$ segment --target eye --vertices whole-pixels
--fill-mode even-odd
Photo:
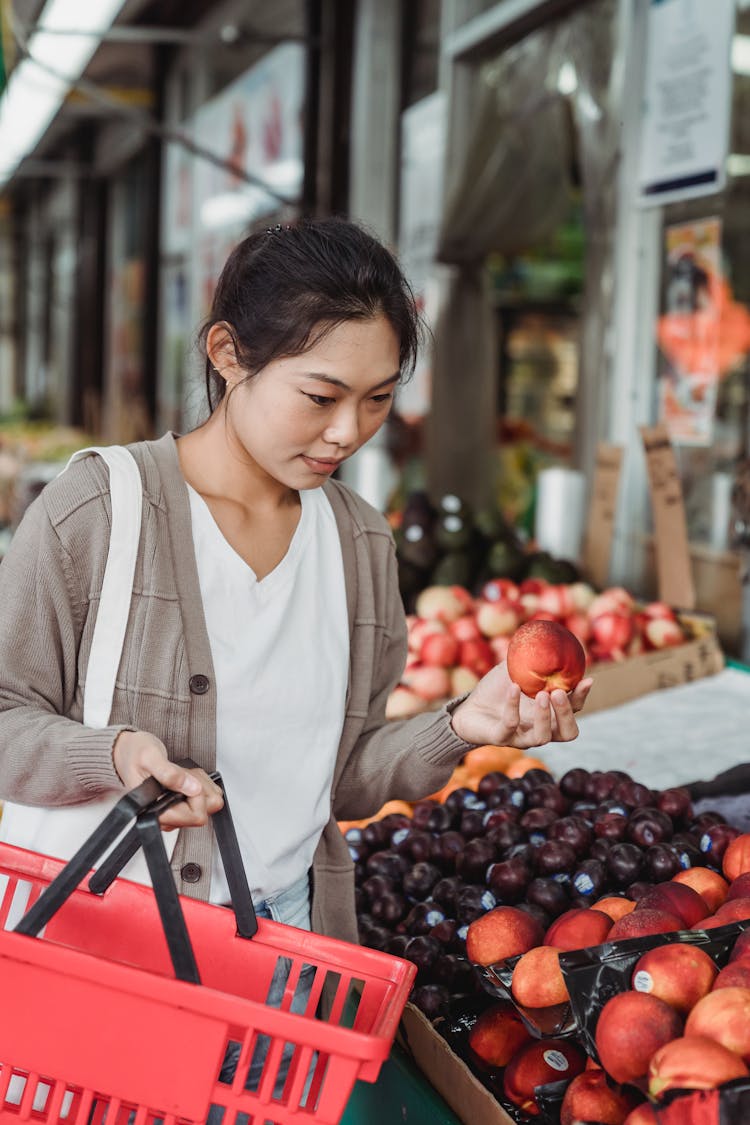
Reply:
[[[391,392],[387,392],[372,396],[372,401],[377,404],[384,404],[390,401],[393,396]]]
[[[322,407],[327,406],[336,401],[333,397],[313,394],[312,394],[305,395],[317,406]]]

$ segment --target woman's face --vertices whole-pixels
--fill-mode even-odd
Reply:
[[[234,449],[263,475],[294,490],[315,488],[324,482],[349,457],[374,435],[388,416],[399,375],[399,341],[390,323],[382,314],[370,319],[342,322],[301,355],[274,360],[246,382],[239,371],[229,378],[225,406],[228,425]]]

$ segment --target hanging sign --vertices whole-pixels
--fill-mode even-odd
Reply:
[[[657,205],[718,192],[724,188],[730,123],[732,82],[731,46],[735,20],[735,0],[652,0],[649,6],[639,186],[640,202],[645,205]]]

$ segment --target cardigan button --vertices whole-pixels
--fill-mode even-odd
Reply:
[[[200,879],[202,875],[202,867],[198,864],[193,862],[189,862],[184,864],[180,872],[182,880],[188,883],[197,883]]]
[[[205,694],[209,690],[210,684],[208,677],[202,674],[197,674],[190,677],[189,682],[189,688],[191,693],[199,695]]]

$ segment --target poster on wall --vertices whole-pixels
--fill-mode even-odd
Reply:
[[[735,21],[735,0],[651,0],[648,13],[643,115],[640,158],[639,197],[643,205],[658,205],[722,191],[726,177],[732,89],[731,47]]]
[[[657,323],[657,340],[659,347],[659,418],[666,426],[672,441],[678,444],[701,446],[711,445],[720,373],[720,328],[723,285],[721,257],[721,221],[716,216],[702,220],[669,226],[665,230],[665,286],[664,309]]]
[[[404,111],[401,120],[401,142],[399,252],[400,262],[414,292],[419,309],[428,328],[433,329],[438,315],[439,287],[435,257],[442,214],[442,192],[446,110],[444,94],[435,92]],[[423,418],[431,406],[432,352],[430,341],[426,340],[420,349],[414,376],[398,391],[397,409],[406,420]]]
[[[659,417],[666,425],[673,443],[709,446],[713,439],[718,394],[722,379],[746,363],[750,348],[750,310],[736,298],[724,268],[721,249],[722,227],[718,216],[666,227],[665,232],[665,263],[664,308],[657,324],[657,341],[659,348]]]
[[[285,199],[294,206],[301,196],[304,170],[303,134],[305,82],[305,49],[301,44],[285,43],[271,51],[232,84],[197,111],[191,130],[196,144],[220,157],[220,163],[198,158],[194,164],[193,189],[199,250],[194,262],[200,272],[195,292],[199,300],[199,316],[204,315],[221,265],[227,253],[252,224],[283,207]]]

